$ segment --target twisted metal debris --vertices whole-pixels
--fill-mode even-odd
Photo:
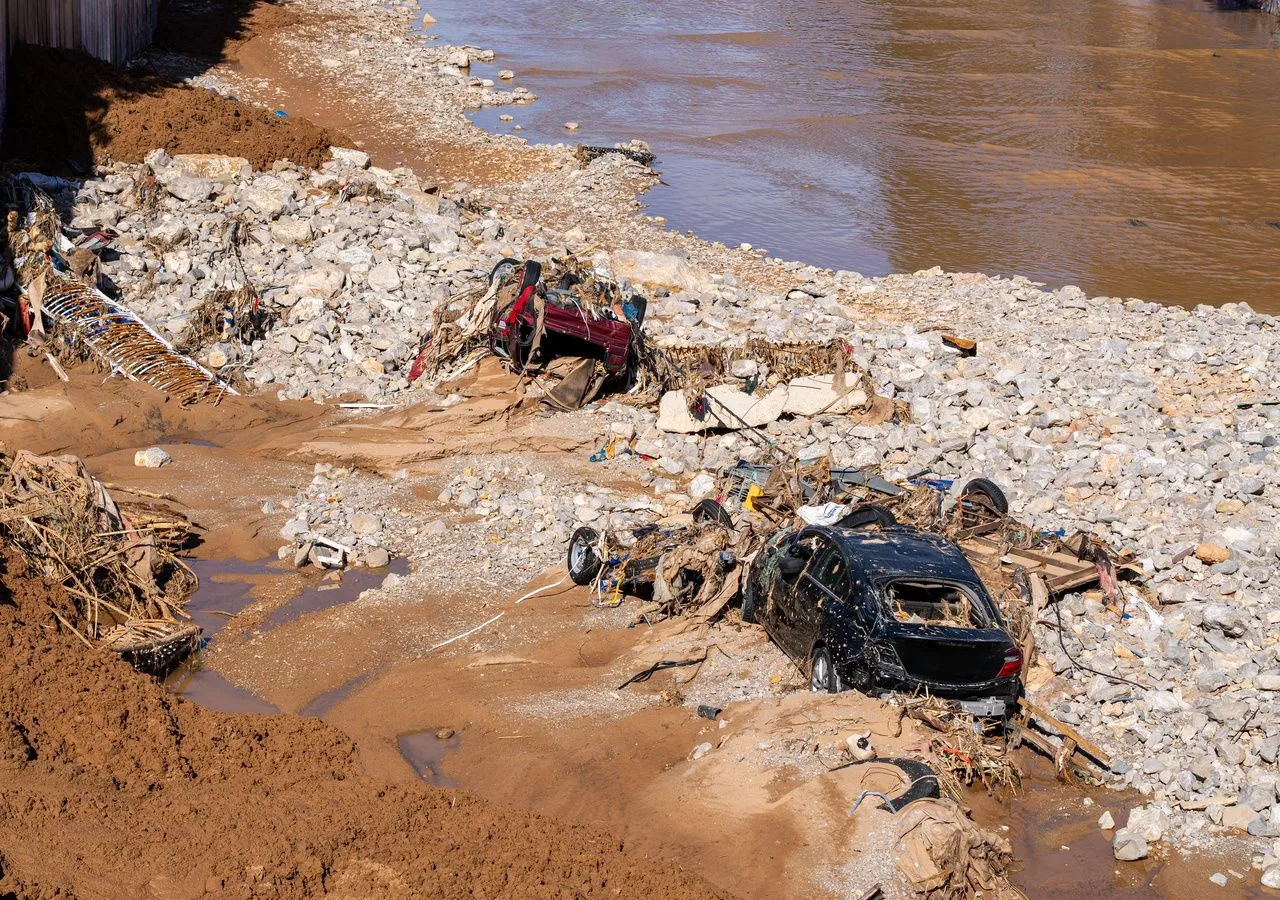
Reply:
[[[112,301],[99,291],[60,273],[50,267],[45,272],[45,291],[41,306],[59,325],[68,330],[98,358],[113,370],[132,380],[149,384],[179,399],[183,405],[193,404],[211,395],[233,394],[237,392],[195,361],[180,353],[130,310]]]
[[[74,350],[84,352],[130,380],[149,384],[179,399],[183,406],[237,392],[214,374],[180,352],[130,310],[70,273],[66,254],[72,246],[63,234],[60,216],[51,197],[34,184],[20,178],[3,181],[0,193],[11,208],[6,217],[7,250],[16,270],[25,302],[31,305],[31,331],[43,331],[40,312],[47,315]]]

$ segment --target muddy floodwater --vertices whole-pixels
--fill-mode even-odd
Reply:
[[[535,0],[425,0],[442,40],[497,49],[499,58],[475,74],[496,79],[498,68],[510,68],[540,99],[531,106],[481,110],[473,121],[492,132],[513,130],[537,141],[607,143],[639,137],[655,146],[665,183],[647,196],[648,212],[711,239],[767,247],[770,254],[873,275],[928,268],[1024,275],[1056,285],[1075,282],[1092,294],[1141,297],[1190,306],[1244,300],[1261,310],[1280,311],[1275,279],[1280,270],[1280,18],[1199,0],[1091,0],[1070,4],[1012,0],[945,0],[932,4],[871,0],[720,0],[714,3]]]

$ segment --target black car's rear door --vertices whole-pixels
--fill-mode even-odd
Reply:
[[[795,639],[801,653],[807,653],[817,641],[821,633],[824,616],[842,614],[850,583],[848,565],[840,548],[834,543],[825,542],[822,550],[803,575],[795,593]]]

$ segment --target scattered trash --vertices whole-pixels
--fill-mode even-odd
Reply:
[[[1011,847],[1005,839],[974,824],[955,803],[943,800],[923,799],[913,803],[900,814],[894,853],[895,866],[913,891],[922,896],[934,897],[1015,896],[1007,880],[1013,857]]]
[[[53,201],[29,177],[8,182],[26,214],[13,213],[23,224],[8,231],[8,252],[16,268],[28,312],[25,331],[37,334],[41,343],[47,340],[53,353],[71,360],[95,358],[111,371],[154,386],[177,397],[185,405],[235,391],[202,366],[182,354],[131,311],[91,285],[96,279],[96,265],[84,275],[89,283],[70,274],[69,256],[78,250],[74,242],[66,236]],[[110,243],[106,235],[86,239],[83,233],[76,235],[86,243],[79,251],[89,253],[88,247]],[[47,339],[42,315],[49,318],[54,328]]]
[[[941,339],[944,344],[958,350],[963,357],[972,357],[977,355],[977,342],[973,340],[962,338],[952,335],[944,334]]]
[[[851,735],[846,738],[847,749],[854,760],[860,762],[868,761],[876,758],[877,753],[870,741],[871,731],[867,730],[863,734]]]

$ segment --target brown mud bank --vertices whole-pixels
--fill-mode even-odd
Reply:
[[[79,52],[18,45],[9,61],[7,124],[3,156],[46,172],[87,172],[93,164],[110,160],[137,162],[159,146],[171,153],[212,153],[244,157],[257,168],[269,168],[276,160],[287,159],[300,165],[317,166],[328,158],[329,146],[350,144],[346,136],[301,118],[276,115],[273,110],[251,105],[185,83],[184,78],[232,56],[245,42],[298,22],[293,10],[257,0],[221,0],[210,5],[177,2],[163,4],[154,54],[173,66],[162,70],[153,64],[123,70]]]
[[[714,896],[714,888],[671,865],[636,857],[616,841],[587,829],[557,824],[535,813],[492,804],[464,791],[446,792],[421,783],[386,783],[362,774],[351,739],[316,719],[219,714],[174,697],[115,658],[86,651],[73,637],[50,629],[50,608],[66,607],[70,601],[11,557],[4,561],[0,608],[0,788],[0,892],[26,896],[66,895],[180,897],[205,895],[284,897],[328,893],[350,896]]]

